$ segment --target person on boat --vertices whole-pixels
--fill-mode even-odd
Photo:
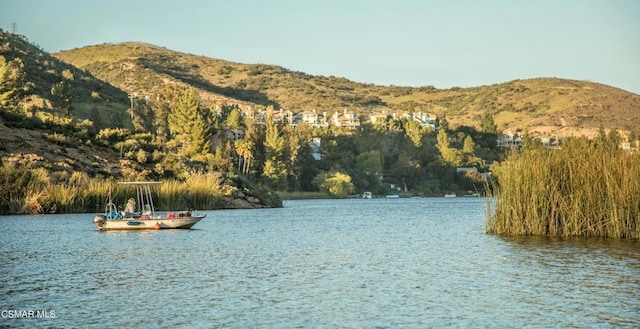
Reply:
[[[143,211],[141,215],[146,216],[150,216],[152,213],[151,208],[149,204],[145,204],[143,208]]]
[[[135,199],[131,198],[127,201],[127,203],[125,207],[125,217],[131,217],[135,215]]]

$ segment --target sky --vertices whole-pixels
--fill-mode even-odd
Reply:
[[[359,82],[401,86],[470,87],[536,77],[554,77],[598,82],[640,94],[640,0],[391,0],[212,0],[208,1],[178,0],[0,0],[0,28],[12,32],[14,22],[18,32],[51,53],[90,45],[131,41],[145,42],[177,51],[248,64],[271,64],[314,75],[336,76]]]

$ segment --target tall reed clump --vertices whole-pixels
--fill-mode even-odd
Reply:
[[[633,154],[622,150],[612,144],[599,144],[583,139],[569,139],[558,149],[534,148],[511,152],[501,164],[493,166],[492,171],[496,179],[492,185],[494,200],[489,202],[486,226],[486,231],[490,233],[512,235],[575,236],[591,236],[640,239],[640,154]]]
[[[192,172],[187,174],[184,181],[171,180],[162,184],[157,188],[158,204],[163,210],[194,209],[215,209],[222,208],[224,201],[222,189],[223,183],[223,178],[220,174],[215,172],[207,173]]]

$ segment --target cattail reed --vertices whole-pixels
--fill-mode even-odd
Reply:
[[[566,237],[575,236],[590,236],[640,239],[640,154],[634,154],[620,149],[613,143],[599,143],[582,139],[570,138],[558,149],[546,149],[542,147],[532,147],[510,153],[502,163],[491,168],[495,178],[492,188],[495,199],[489,201],[486,226],[486,231],[490,233],[512,235],[533,235]]]

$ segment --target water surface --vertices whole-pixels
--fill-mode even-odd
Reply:
[[[476,198],[418,199],[326,200],[286,201],[282,209],[207,211],[208,217],[189,230],[134,232],[99,232],[93,227],[91,214],[0,217],[4,229],[0,233],[0,309],[5,310],[55,310],[55,318],[16,319],[0,318],[0,327],[68,327],[205,328],[216,327],[239,328],[337,328],[512,327],[640,327],[640,244],[636,241],[587,239],[510,238],[484,234],[484,201]]]

